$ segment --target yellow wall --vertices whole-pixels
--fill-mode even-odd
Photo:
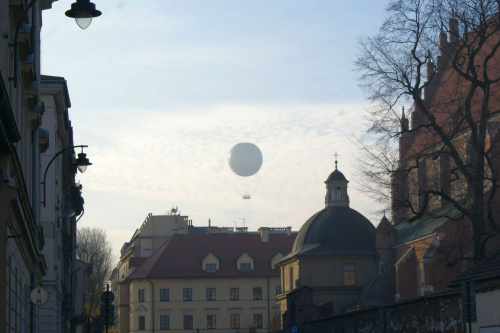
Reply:
[[[153,324],[151,320],[151,315],[154,306],[154,332],[160,332],[160,315],[170,315],[170,332],[184,331],[183,326],[183,315],[193,315],[194,324],[193,331],[199,328],[201,332],[207,330],[207,315],[216,315],[217,329],[210,332],[239,332],[235,329],[230,330],[230,314],[240,314],[240,331],[247,331],[249,327],[253,326],[253,314],[263,314],[263,329],[258,329],[257,332],[268,332],[268,316],[272,317],[280,311],[275,302],[275,292],[279,282],[279,277],[263,278],[255,277],[249,278],[193,278],[171,279],[153,279],[155,293],[153,303],[151,295],[152,285],[148,280],[133,280],[130,285],[130,332],[138,332],[138,316],[145,316],[146,326],[146,332],[151,331]],[[193,301],[183,301],[183,288],[193,288]],[[216,301],[206,301],[206,288],[216,288]],[[170,298],[169,302],[160,302],[160,291],[163,287],[169,289]],[[230,301],[230,287],[239,287],[239,301]],[[253,287],[262,287],[262,300],[253,300]],[[138,289],[145,289],[146,302],[138,302]]]

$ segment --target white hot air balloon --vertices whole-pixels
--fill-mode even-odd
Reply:
[[[252,194],[255,192],[258,186],[260,175],[258,174],[263,162],[263,157],[262,153],[258,147],[251,143],[238,143],[230,150],[228,158],[228,163],[235,176],[235,182],[239,190],[243,195],[243,199],[250,199]]]

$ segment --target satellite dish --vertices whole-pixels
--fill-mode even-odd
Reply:
[[[244,177],[252,176],[257,173],[260,169],[262,165],[263,159],[262,153],[259,148],[255,145],[251,143],[238,143],[231,149],[228,158],[228,162],[230,167],[233,172],[239,176]]]
[[[260,174],[258,174],[263,162],[263,156],[261,151],[255,144],[249,143],[238,143],[230,150],[228,158],[228,163],[233,173],[234,178],[234,184],[236,185],[238,192],[242,195],[243,199],[250,199],[252,194],[257,190],[260,178]]]

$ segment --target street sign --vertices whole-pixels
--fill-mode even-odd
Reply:
[[[114,300],[114,294],[110,291],[106,291],[101,294],[101,301],[104,303],[112,303]]]
[[[297,325],[291,325],[290,328],[290,333],[299,333],[299,326]]]
[[[30,300],[34,305],[39,306],[44,305],[48,300],[48,295],[47,291],[43,288],[42,287],[39,287],[32,289],[30,293]]]
[[[101,319],[103,320],[105,326],[106,325],[110,325],[110,326],[114,325],[114,305],[112,304],[108,304],[110,305],[101,305],[100,310]]]
[[[461,283],[461,291],[462,313],[462,322],[477,322],[476,302],[475,295],[475,283],[472,281],[466,281]]]

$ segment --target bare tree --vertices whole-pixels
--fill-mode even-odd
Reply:
[[[370,194],[380,201],[391,204],[394,221],[414,221],[424,217],[446,217],[453,220],[470,222],[473,232],[471,239],[473,255],[465,255],[460,258],[479,260],[486,257],[486,242],[500,232],[500,225],[495,216],[497,180],[497,175],[500,165],[496,159],[498,134],[500,119],[500,62],[498,50],[500,46],[499,16],[500,0],[395,0],[386,7],[389,15],[377,33],[360,41],[360,52],[355,62],[361,85],[373,103],[367,117],[369,125],[367,132],[357,143],[360,149],[359,160],[364,162],[358,170]]]
[[[101,301],[100,298],[102,292],[106,290],[106,284],[113,269],[114,259],[112,255],[112,248],[107,238],[105,230],[101,228],[94,228],[84,227],[77,230],[77,242],[78,246],[76,254],[79,259],[91,265],[92,273],[86,280],[84,285],[85,301],[84,305],[85,309],[85,314],[87,318],[95,317],[99,314]]]

